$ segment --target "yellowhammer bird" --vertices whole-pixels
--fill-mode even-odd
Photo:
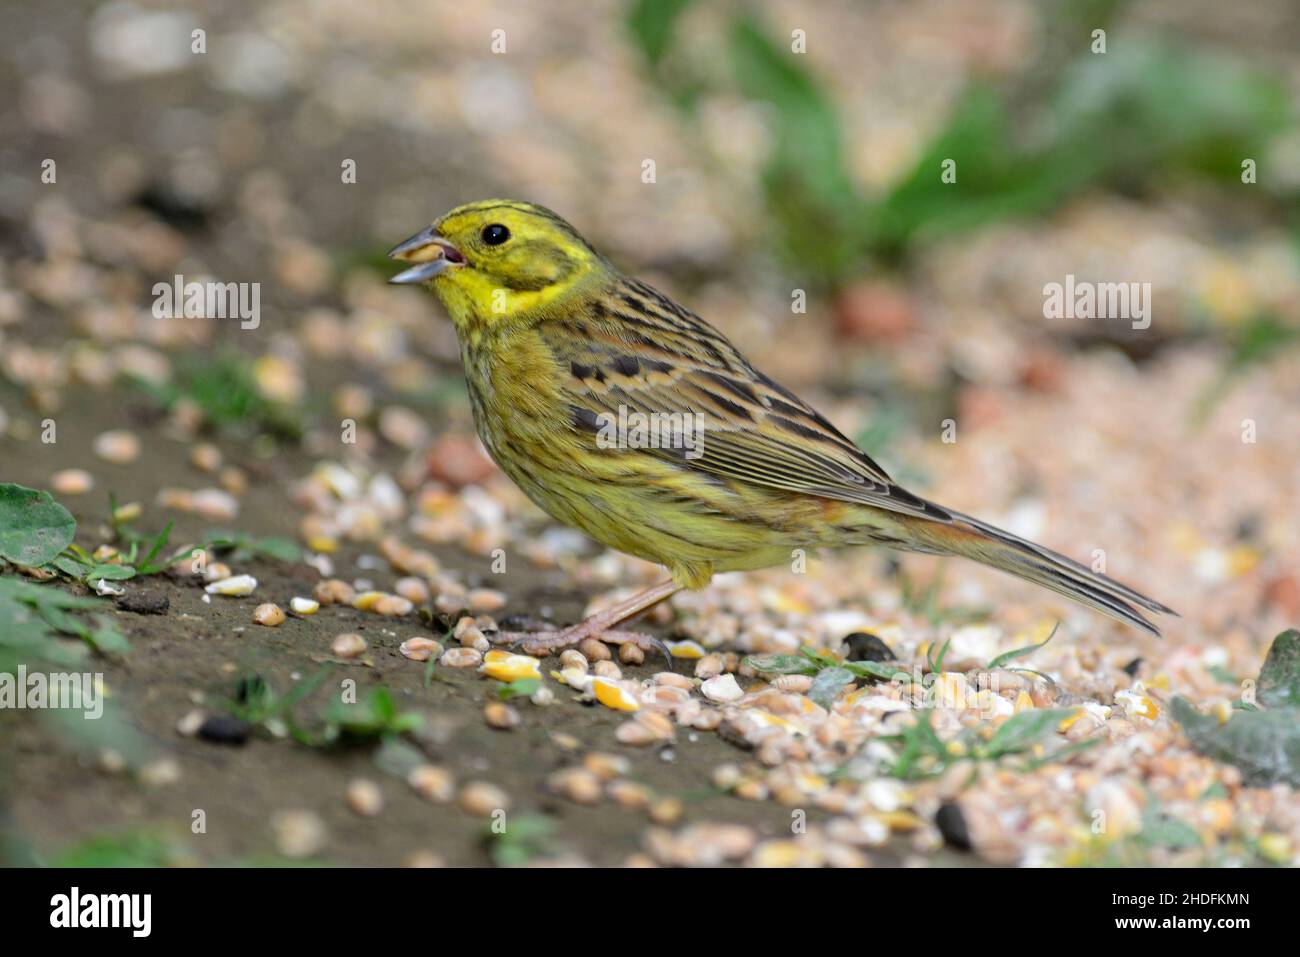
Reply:
[[[807,403],[753,367],[727,339],[704,320],[641,281],[623,275],[559,216],[540,206],[518,201],[488,200],[458,207],[391,251],[390,257],[411,265],[390,282],[425,284],[439,296],[456,327],[477,431],[496,463],[544,512],[607,546],[665,565],[672,578],[562,631],[498,634],[495,638],[540,654],[589,638],[663,649],[659,640],[615,627],[682,588],[701,589],[716,572],[754,569],[790,562],[793,549],[869,545],[970,558],[1046,587],[1152,634],[1160,633],[1134,606],[1166,614],[1172,609],[1061,555],[908,492]]]

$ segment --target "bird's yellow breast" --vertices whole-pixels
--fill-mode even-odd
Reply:
[[[821,530],[831,527],[836,517],[826,512],[850,509],[843,503],[788,494],[700,473],[673,460],[634,448],[605,447],[590,430],[577,427],[562,386],[570,371],[559,364],[535,328],[506,329],[489,344],[462,340],[463,359],[477,429],[486,448],[505,473],[547,514],[604,545],[666,566],[680,584],[701,588],[715,571],[752,569],[791,562],[793,548],[821,546]]]

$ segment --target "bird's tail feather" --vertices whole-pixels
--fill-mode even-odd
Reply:
[[[915,520],[909,523],[913,535],[920,538],[921,550],[962,556],[1043,586],[1159,638],[1161,632],[1138,608],[1161,614],[1178,614],[1166,606],[1069,558],[968,516],[946,510],[952,521]]]

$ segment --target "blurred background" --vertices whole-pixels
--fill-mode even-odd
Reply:
[[[0,479],[13,478],[46,416],[97,423],[126,408],[147,442],[142,462],[116,479],[147,497],[171,479],[161,436],[180,414],[264,461],[336,454],[340,413],[363,423],[356,454],[415,453],[453,487],[491,472],[474,443],[452,330],[429,297],[387,286],[386,250],[453,206],[489,196],[534,200],[559,212],[620,266],[670,293],[731,336],[759,367],[807,397],[897,477],[924,494],[1090,562],[1103,551],[1107,571],[1180,610],[1160,655],[1204,647],[1248,670],[1276,632],[1300,619],[1300,125],[1300,7],[1288,0],[1227,5],[1209,0],[912,0],[905,2],[441,2],[437,0],[3,3],[0,18]],[[151,286],[175,276],[261,283],[261,325],[154,319]],[[1044,317],[1045,285],[1077,281],[1151,284],[1151,321]],[[976,570],[963,570],[944,584],[949,604],[997,607],[1010,628],[1037,619],[1037,593]],[[307,534],[257,488],[266,527]],[[1080,630],[1138,640],[1082,612]]]

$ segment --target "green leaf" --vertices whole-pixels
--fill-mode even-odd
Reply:
[[[1142,828],[1138,835],[1138,839],[1147,844],[1179,850],[1202,846],[1202,841],[1197,831],[1188,825],[1162,812],[1157,812],[1146,814]]]
[[[904,669],[900,663],[893,663],[866,661],[846,661],[841,665],[858,677],[886,681],[910,681],[911,677]]]
[[[541,687],[541,679],[533,678],[521,678],[510,682],[500,684],[497,690],[498,698],[504,702],[516,697],[529,697]]]
[[[86,574],[92,566],[82,562],[68,554],[64,554],[57,557],[51,562],[51,566],[77,581],[83,581]]]
[[[302,552],[299,546],[291,540],[279,537],[266,537],[253,540],[251,546],[254,552],[279,561],[294,562],[300,560]]]
[[[129,651],[129,642],[125,635],[118,631],[113,621],[105,615],[95,616],[96,625],[90,632],[86,640],[102,653],[124,655]]]
[[[326,710],[325,721],[345,734],[358,738],[373,737],[388,733],[397,734],[418,729],[423,723],[420,714],[408,712],[399,713],[390,691],[386,688],[380,687],[373,690],[362,700],[354,704],[345,703],[340,699],[334,699]]]
[[[1044,646],[1053,638],[1059,627],[1059,621],[1045,640],[1040,643],[1012,650],[999,655],[989,662],[987,669],[992,670],[1003,666],[1008,662],[1027,655]]]
[[[771,655],[747,656],[743,662],[758,672],[777,674],[804,674],[811,675],[816,674],[819,669],[817,665],[804,656],[772,654]]]
[[[98,564],[86,572],[84,580],[90,584],[102,580],[127,580],[136,577],[136,569],[130,565],[112,564]]]
[[[635,43],[651,65],[657,65],[671,45],[678,20],[691,4],[691,0],[637,0],[631,6],[627,16],[627,25]]]
[[[824,669],[817,674],[807,694],[810,699],[820,706],[829,710],[835,699],[843,688],[854,681],[855,675],[847,669],[837,667]]]
[[[1276,636],[1271,646],[1258,678],[1257,695],[1259,702],[1270,708],[1279,708],[1283,707],[1300,708],[1300,630],[1290,629]]]
[[[140,573],[146,575],[155,574],[159,571],[164,570],[165,566],[155,566],[154,561],[167,543],[174,523],[170,519],[152,544],[150,550],[143,561],[139,563]]]
[[[69,511],[55,501],[49,493],[3,482],[0,486],[0,557],[21,565],[36,567],[50,563],[72,542],[76,528],[75,520]]]
[[[397,736],[387,735],[382,738],[381,744],[374,757],[376,765],[385,772],[405,780],[412,770],[428,762],[420,750]]]
[[[822,283],[831,283],[848,275],[857,262],[869,222],[846,162],[840,117],[828,92],[803,65],[809,58],[792,54],[787,44],[775,42],[751,13],[741,10],[731,24],[729,46],[736,85],[744,95],[767,105],[773,145],[763,176],[765,198],[782,254],[802,272]]]
[[[1216,717],[1202,714],[1185,698],[1174,697],[1171,708],[1172,716],[1182,727],[1194,749],[1208,757],[1234,765],[1242,771],[1246,781],[1254,787],[1286,782],[1300,787],[1300,713],[1294,708],[1235,712],[1227,723],[1221,725]]]
[[[1072,709],[1031,709],[1012,716],[1000,726],[981,751],[986,757],[993,758],[1029,750],[1053,733],[1060,723],[1073,713]]]
[[[167,867],[175,864],[178,856],[175,848],[153,835],[141,832],[133,832],[120,835],[93,837],[63,850],[51,861],[54,867],[86,868]]]
[[[951,643],[951,637],[948,637],[940,648],[937,659],[930,656],[933,650],[932,645],[927,651],[927,657],[928,669],[930,673],[940,673]]]

